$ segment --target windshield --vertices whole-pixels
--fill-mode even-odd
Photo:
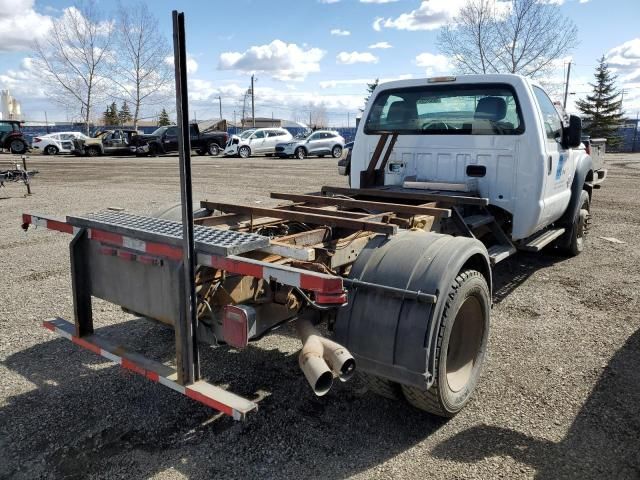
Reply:
[[[167,127],[161,127],[153,131],[151,135],[156,136],[160,136],[166,131]]]
[[[457,85],[412,87],[385,91],[376,97],[365,124],[365,133],[371,134],[388,132],[401,134],[427,134],[482,135],[511,135],[523,133],[524,129],[517,98],[511,87],[504,85],[484,84],[480,85]]]
[[[240,136],[241,139],[246,139],[251,136],[251,135],[255,130],[256,129],[251,129],[243,132]]]

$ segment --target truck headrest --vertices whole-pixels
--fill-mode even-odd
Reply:
[[[386,123],[402,123],[408,121],[406,120],[414,119],[417,117],[415,109],[411,107],[409,103],[405,101],[394,101],[390,106],[387,114]]]
[[[505,118],[507,108],[506,101],[500,97],[484,97],[478,101],[474,116],[475,119],[484,120],[500,121]]]

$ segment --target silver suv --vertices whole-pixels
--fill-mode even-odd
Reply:
[[[338,132],[329,130],[318,130],[313,132],[303,139],[284,143],[277,144],[275,150],[275,154],[281,158],[295,157],[302,160],[308,156],[317,156],[322,157],[330,155],[334,158],[340,158],[345,144],[345,140]]]

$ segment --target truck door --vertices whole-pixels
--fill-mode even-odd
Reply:
[[[562,147],[562,121],[554,105],[545,92],[537,86],[533,86],[533,90],[539,105],[544,128],[546,148],[544,190],[544,208],[541,221],[546,226],[559,218],[564,212],[568,205],[571,194],[571,184],[575,167],[570,163],[574,160],[569,150]]]
[[[169,127],[166,131],[164,136],[162,139],[162,145],[165,152],[172,152],[178,150],[178,136],[177,127]]]

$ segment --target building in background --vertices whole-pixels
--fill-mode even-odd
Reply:
[[[11,96],[9,90],[0,90],[0,120],[23,120],[20,104],[15,98]]]

